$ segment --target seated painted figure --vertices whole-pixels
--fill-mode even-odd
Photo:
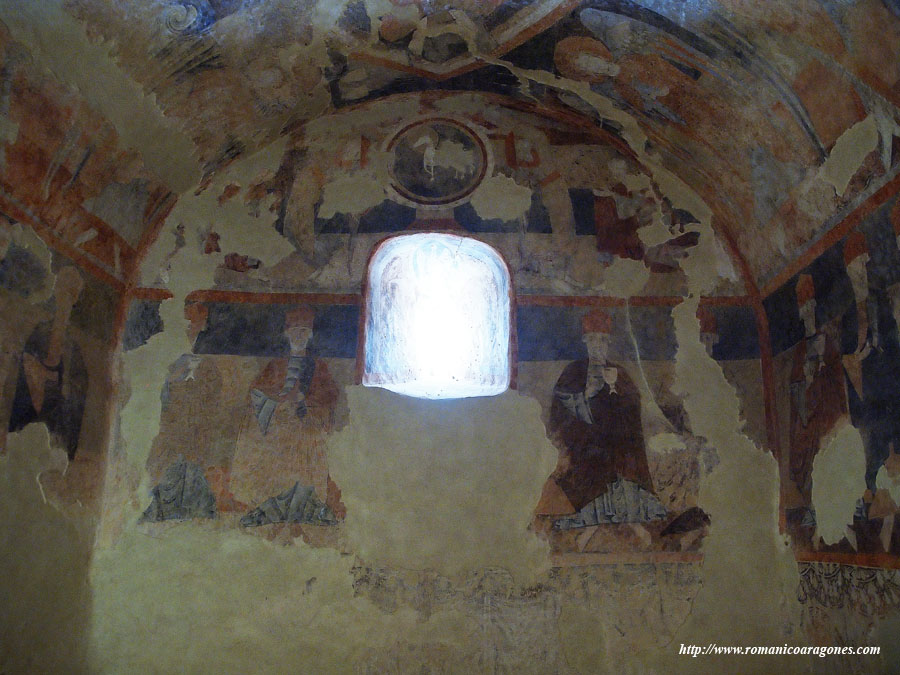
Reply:
[[[637,388],[625,371],[607,360],[610,342],[611,318],[606,312],[592,311],[583,318],[583,339],[588,351],[588,359],[573,362],[565,368],[555,387],[548,428],[550,435],[560,449],[559,463],[551,477],[576,513],[559,519],[554,523],[554,529],[568,529],[606,523],[637,523],[666,518],[666,511],[655,495],[645,450],[641,421],[640,395]]]
[[[285,318],[285,336],[290,344],[290,355],[286,358],[277,358],[270,361],[253,383],[249,397],[249,408],[238,438],[231,473],[231,488],[236,499],[250,505],[258,505],[270,499],[291,501],[290,495],[297,485],[311,490],[316,499],[327,505],[331,513],[344,514],[337,487],[330,481],[325,450],[325,438],[332,429],[334,412],[338,391],[325,362],[307,353],[307,347],[312,337],[314,313],[311,308],[303,306],[288,311]],[[262,524],[253,519],[248,519],[244,524]]]

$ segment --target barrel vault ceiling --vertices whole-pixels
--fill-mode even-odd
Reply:
[[[123,83],[112,97],[127,92],[164,121],[163,127],[178,137],[168,176],[165,161],[156,163],[156,176],[176,193],[188,187],[175,170],[177,154],[191,167],[191,181],[201,188],[220,169],[286,134],[298,134],[310,119],[408,92],[474,91],[491,93],[499,105],[523,108],[568,122],[574,130],[596,127],[674,173],[710,206],[715,227],[743,264],[744,277],[761,289],[776,283],[811,245],[880,191],[892,190],[900,161],[900,3],[894,0],[585,0],[70,0],[46,3],[46,9],[4,9],[2,17],[15,40],[21,35],[29,45],[80,41],[101,53],[96,61],[48,64],[62,80],[88,82],[95,62],[115,71]],[[150,139],[133,143],[149,155],[153,146],[173,142]],[[101,95],[84,95],[102,111],[113,105]]]

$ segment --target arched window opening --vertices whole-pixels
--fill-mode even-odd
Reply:
[[[403,394],[422,398],[437,399],[495,395],[506,391],[510,381],[510,281],[508,269],[499,254],[489,246],[474,239],[449,234],[421,233],[395,237],[382,243],[374,253],[369,265],[366,307],[365,358],[364,385],[381,387]]]

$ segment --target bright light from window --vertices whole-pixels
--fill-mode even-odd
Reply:
[[[509,386],[510,284],[506,265],[492,248],[476,240],[447,234],[424,233],[396,237],[383,243],[373,256],[369,269],[364,385],[383,387],[402,394],[424,398],[455,398],[494,395],[504,392]]]

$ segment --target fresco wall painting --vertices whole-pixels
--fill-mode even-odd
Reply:
[[[297,537],[315,545],[340,546],[340,521],[346,512],[327,466],[327,437],[342,426],[348,412],[341,391],[358,382],[359,296],[284,294],[265,303],[265,296],[220,291],[191,294],[184,309],[194,350],[171,365],[164,389],[161,426],[146,466],[153,487],[151,501],[141,519],[145,527],[165,527],[164,520],[212,519],[217,527],[232,527],[288,542]],[[559,449],[559,461],[535,506],[534,533],[549,540],[555,565],[595,564],[626,559],[667,562],[700,562],[700,543],[711,521],[697,504],[700,475],[716,466],[716,452],[701,438],[693,436],[678,397],[671,390],[675,349],[668,306],[626,306],[623,302],[592,298],[593,307],[530,295],[521,299],[517,314],[519,391],[541,401],[548,435]],[[753,311],[738,302],[703,306],[700,313],[710,352],[727,366],[735,382],[760,380],[759,350],[753,339]],[[138,345],[160,329],[157,300],[133,301],[125,331],[125,344]],[[745,413],[758,435],[764,434],[761,390],[742,389]],[[663,444],[647,445],[654,436],[667,439]],[[614,427],[604,421],[620,420]]]
[[[801,559],[868,563],[897,567],[898,533],[895,526],[897,461],[896,434],[900,345],[895,297],[900,273],[897,236],[900,231],[900,210],[895,196],[868,215],[838,243],[830,248],[766,300],[777,370],[781,375],[778,394],[781,432],[784,436],[782,484],[786,527]],[[813,495],[816,457],[839,430],[849,424],[860,433],[864,455],[854,467],[857,490],[854,512],[847,514],[846,536],[826,544],[819,531]],[[850,461],[850,448],[843,451]]]
[[[46,247],[31,228],[4,215],[0,227],[0,287],[4,316],[16,317],[3,325],[0,371],[3,406],[0,410],[0,453],[5,451],[7,433],[16,433],[33,423],[43,423],[48,429],[52,445],[63,453],[68,469],[49,473],[42,479],[54,484],[54,497],[68,504],[79,500],[86,505],[95,504],[102,479],[110,393],[111,346],[119,294],[82,270],[63,256]]]
[[[787,534],[800,565],[796,604],[779,589],[759,629],[790,631],[789,615],[799,602],[808,636],[821,643],[867,644],[876,620],[900,608],[900,506],[900,225],[896,2],[876,0],[759,8],[750,3],[649,3],[587,0],[309,3],[218,0],[72,1],[0,9],[34,54],[0,23],[0,448],[3,512],[17,544],[0,547],[13,587],[46,589],[59,605],[71,597],[30,578],[47,568],[77,596],[59,631],[28,620],[32,598],[16,596],[14,615],[77,666],[92,639],[101,660],[131,646],[135,620],[171,630],[156,656],[187,634],[194,656],[215,648],[229,615],[206,624],[180,607],[179,580],[215,601],[247,580],[226,571],[248,549],[260,579],[290,551],[305,571],[330,560],[332,569],[279,588],[279,599],[294,608],[315,648],[345,650],[349,607],[370,612],[360,626],[406,626],[356,658],[371,671],[396,671],[427,660],[461,672],[583,669],[669,646],[683,628],[709,621],[700,587],[745,565],[752,578],[757,546],[776,571],[796,571],[779,534]],[[528,536],[548,544],[550,570],[528,587],[504,568],[473,569],[453,578],[432,570],[378,565],[348,546],[350,494],[342,494],[328,446],[350,421],[347,398],[360,377],[365,269],[372,249],[387,235],[426,230],[470,235],[499,249],[512,270],[516,299],[514,380],[522,407],[538,417],[559,458],[535,503]],[[739,455],[763,475],[771,450],[779,465],[782,533],[767,525],[766,502],[742,524],[702,492],[705,479]],[[704,348],[737,396],[740,419],[732,447],[713,447],[714,430],[688,411],[698,391],[681,391],[684,349]],[[151,365],[166,373],[155,412],[138,440],[121,431],[148,373],[128,365],[160,345],[172,302],[183,306],[191,350]],[[111,93],[91,102],[81,67],[58,58],[77,42]],[[701,345],[676,344],[675,317],[694,299]],[[458,621],[445,643],[413,636],[433,618]],[[211,278],[187,290],[177,275],[188,257]],[[267,622],[241,650],[275,653]],[[117,517],[95,547],[101,493]],[[323,606],[347,624],[317,635],[316,615]],[[874,194],[880,205],[852,224],[846,214]],[[710,276],[701,298],[692,267],[702,258]],[[147,588],[173,597],[142,607]],[[295,611],[263,617],[290,626]],[[758,607],[745,595],[737,622]],[[320,603],[320,587],[346,594]]]
[[[337,125],[316,131],[322,137],[314,144],[299,136],[287,142],[278,166],[260,171],[249,184],[228,183],[216,197],[224,215],[244,208],[256,218],[264,202],[275,216],[274,228],[296,251],[276,262],[261,261],[239,250],[226,250],[215,276],[215,288],[233,291],[268,292],[359,293],[370,250],[386,235],[408,231],[444,229],[472,234],[496,248],[508,261],[520,294],[605,295],[604,274],[619,259],[641,261],[651,274],[641,293],[652,296],[683,295],[687,281],[679,262],[700,243],[699,222],[691,212],[673,207],[617,138],[601,130],[572,134],[560,120],[510,108],[501,115],[490,111],[491,97],[477,94],[477,103],[487,109],[473,113],[452,94],[438,94],[431,100],[411,95],[397,96],[394,103],[348,128]],[[722,275],[716,293],[743,295],[743,286],[726,251],[710,239]],[[143,273],[143,286],[165,287],[169,258]],[[221,238],[214,223],[208,224],[201,248],[204,255],[216,254]],[[169,257],[185,246],[177,229],[185,223],[172,222],[159,238],[173,243]],[[636,231],[662,222],[667,229],[644,243]]]

